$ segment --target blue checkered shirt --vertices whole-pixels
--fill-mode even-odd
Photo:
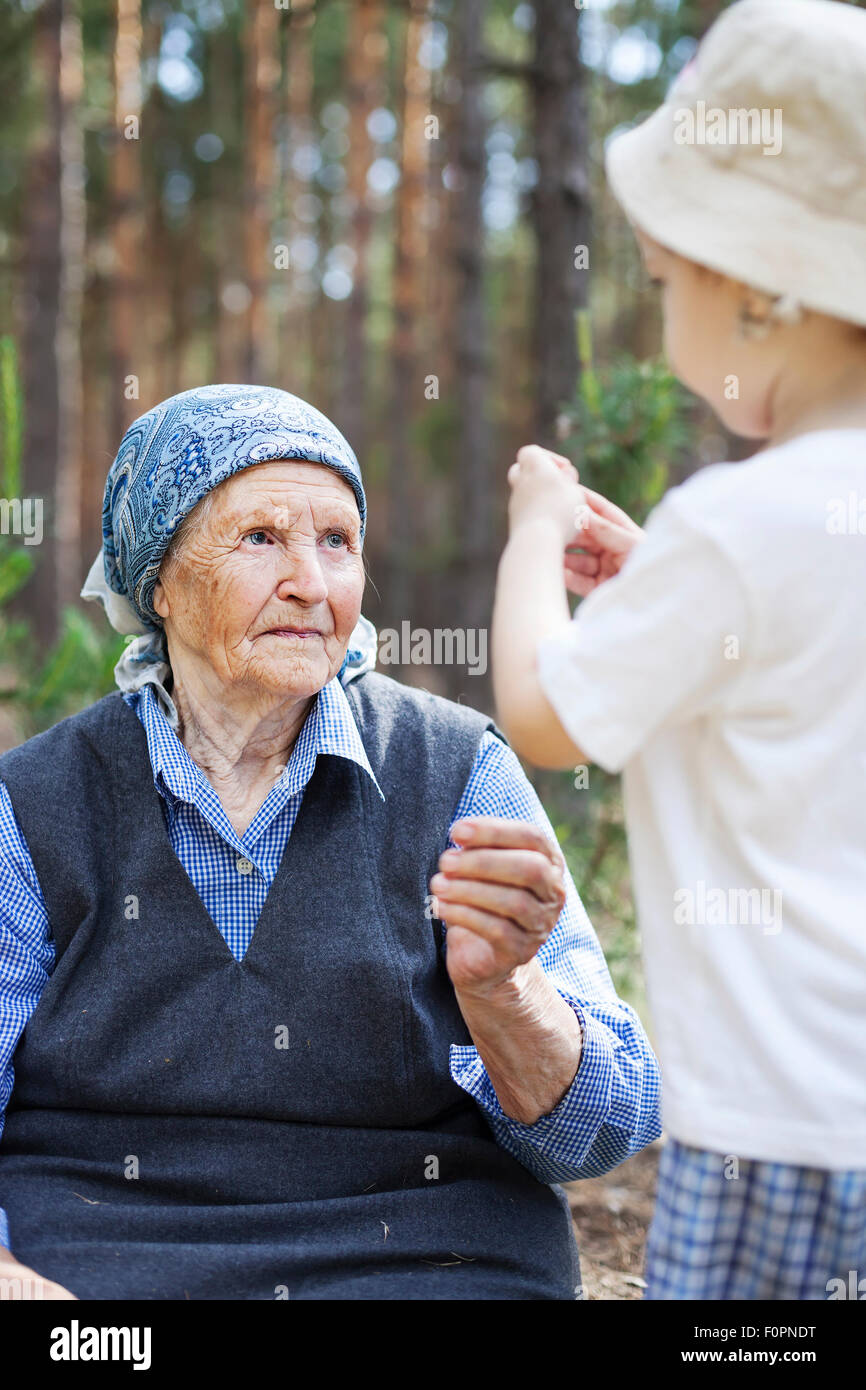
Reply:
[[[602,1175],[660,1135],[660,1085],[657,1061],[637,1014],[616,995],[599,942],[570,877],[566,903],[555,928],[538,953],[539,964],[578,1017],[584,1038],[581,1060],[574,1082],[554,1110],[528,1126],[505,1115],[475,1046],[453,1044],[449,1050],[452,1079],[479,1104],[497,1142],[546,1184]],[[376,782],[341,681],[336,677],[322,688],[297,740],[289,762],[242,837],[237,836],[214,789],[190,757],[163,713],[151,684],[123,696],[142,722],[171,845],[236,959],[243,958],[297,817],[305,788],[320,753],[352,759]],[[55,952],[43,896],[5,786],[0,783],[0,1126],[15,1081],[11,1056],[54,966]],[[555,841],[554,832],[514,753],[495,734],[483,735],[469,779],[453,817],[492,816],[535,822]],[[9,1244],[3,1213],[0,1209],[0,1243]]]

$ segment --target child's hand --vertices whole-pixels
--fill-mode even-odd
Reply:
[[[584,507],[584,490],[579,486],[577,470],[567,459],[535,445],[520,448],[516,461],[509,470],[508,479],[512,492],[509,508],[510,528],[512,532],[521,524],[537,518],[554,521],[559,524],[564,545],[573,537],[580,524],[580,520]]]
[[[569,541],[570,547],[580,546],[583,553],[577,553],[567,550],[565,557],[565,583],[571,592],[584,597],[606,580],[618,572],[630,552],[645,536],[644,531],[631,520],[625,512],[600,494],[582,486],[584,505],[578,518],[577,533]]]

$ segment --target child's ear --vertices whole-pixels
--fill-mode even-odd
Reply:
[[[735,292],[744,292],[749,288],[721,272],[717,271],[711,267],[695,262],[700,277],[707,283],[718,286],[726,285]]]

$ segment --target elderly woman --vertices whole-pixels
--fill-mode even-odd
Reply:
[[[637,1017],[617,996],[549,825],[516,759],[485,715],[375,674],[375,634],[361,614],[366,503],[357,458],[331,422],[295,397],[270,387],[214,386],[183,392],[144,414],[126,433],[105,485],[104,547],[83,593],[101,598],[117,630],[140,634],[117,666],[119,690],[0,758],[0,934],[6,946],[0,989],[0,1102],[8,1106],[0,1151],[1,1273],[46,1296],[86,1299],[575,1298],[581,1279],[567,1202],[556,1182],[601,1173],[659,1135],[657,1064]]]

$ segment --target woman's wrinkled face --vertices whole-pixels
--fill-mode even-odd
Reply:
[[[250,467],[219,485],[204,503],[200,525],[193,523],[173,565],[163,566],[154,594],[154,606],[164,621],[173,669],[190,660],[210,668],[222,684],[257,695],[270,694],[301,698],[315,694],[339,671],[360,612],[365,579],[360,539],[361,519],[352,487],[334,471],[321,464],[295,460],[267,462]]]

